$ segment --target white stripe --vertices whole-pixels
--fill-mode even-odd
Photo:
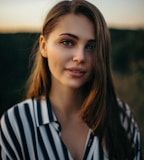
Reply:
[[[1,128],[5,129],[4,130],[4,134],[9,144],[12,148],[12,149],[14,152],[18,160],[19,159],[20,159],[19,155],[18,154],[14,144],[13,143],[12,138],[9,133],[11,131],[8,131],[5,123],[5,122],[4,118],[3,120],[4,116],[1,121]],[[15,128],[14,128],[16,123],[12,124],[11,122],[16,122],[14,118],[12,118],[13,113],[14,109],[12,107],[7,113],[8,115],[9,121],[11,125],[11,127],[12,127],[14,132],[15,132]],[[7,151],[6,152],[9,157],[10,157],[9,152],[10,151]],[[8,149],[4,147],[5,149],[6,150]],[[16,137],[17,137],[17,136],[15,133]],[[2,143],[2,140],[1,141]]]
[[[49,121],[48,117],[49,119],[48,112],[48,108],[46,100],[41,100],[40,104],[42,109],[41,108],[42,119],[43,117],[42,122],[44,123],[49,122]]]
[[[38,147],[37,153],[38,155],[38,159],[41,160],[45,160],[43,155],[42,152],[41,147]]]
[[[53,138],[57,151],[59,157],[64,160],[64,154],[62,149],[61,140],[60,142],[60,137],[56,131],[56,130],[53,125],[50,124],[50,129],[52,133]]]
[[[25,107],[24,106],[20,106],[19,109],[20,119],[21,117],[23,127],[24,129],[24,133],[26,140],[26,145],[27,145],[30,158],[30,159],[35,160],[35,155],[33,143],[32,139],[31,135],[32,137],[31,132],[31,128],[29,127],[29,123],[25,113],[25,109],[24,111]]]
[[[41,126],[40,128],[39,126],[41,136],[42,136],[43,141],[46,149],[49,156],[50,160],[55,160],[55,154],[54,156],[53,151],[50,143],[48,139],[49,138],[45,138],[47,137],[46,127],[45,126]]]
[[[3,149],[1,151],[1,156],[3,160],[6,160],[7,156]],[[0,140],[0,142],[1,142],[1,141]]]
[[[95,135],[94,137],[93,142],[92,144],[89,152],[87,158],[89,160],[91,159],[94,152],[95,150],[95,153],[97,149],[98,151],[98,139]],[[95,159],[94,158],[94,160],[95,160]],[[96,160],[97,160],[97,159],[96,158]]]
[[[8,156],[8,157],[12,159],[12,158],[9,153],[9,152],[5,146],[4,142],[3,144],[3,140],[0,133],[0,140],[2,153],[1,154],[4,159],[5,160],[7,154]],[[12,143],[8,133],[7,127],[6,129],[5,125],[6,127],[5,123],[4,118],[2,115],[1,122],[1,127],[3,131],[4,135],[8,141],[9,145],[10,144]]]
[[[16,120],[14,112],[14,108],[13,107],[11,112],[12,113],[8,112],[8,115],[10,122],[13,122],[11,125],[15,134],[18,141],[21,147],[22,145],[21,137],[20,133],[19,128],[17,124],[17,120]],[[24,158],[24,152],[22,149],[22,154]]]
[[[105,147],[103,145],[103,152],[104,158],[103,156],[104,160],[109,160],[108,156],[109,156],[107,151]]]
[[[34,113],[32,113],[36,115],[35,116],[36,125],[39,126],[38,115],[37,105],[37,101],[35,100],[33,100],[34,109]]]

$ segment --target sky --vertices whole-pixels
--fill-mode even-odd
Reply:
[[[37,32],[41,31],[42,24],[46,14],[52,6],[56,3],[60,1],[61,0],[0,0],[0,32],[28,32],[26,31],[33,32]],[[113,28],[128,29],[144,29],[144,0],[87,0],[97,6],[102,13],[109,27]]]

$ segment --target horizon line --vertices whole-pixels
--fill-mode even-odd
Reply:
[[[14,27],[12,28],[0,28],[0,33],[41,33],[41,31],[40,27],[35,28],[31,27],[20,27],[16,28],[18,27]],[[138,26],[134,27],[126,26],[120,26],[112,25],[107,27],[110,29],[125,30],[144,30],[144,26]]]

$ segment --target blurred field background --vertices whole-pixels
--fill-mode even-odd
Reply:
[[[111,57],[111,63],[113,75],[114,83],[119,97],[127,102],[130,106],[132,110],[139,125],[140,130],[142,139],[142,143],[144,144],[144,30],[126,30],[114,29],[110,28],[112,46]],[[0,34],[0,115],[9,108],[13,105],[23,100],[24,94],[25,83],[29,73],[30,69],[30,65],[29,60],[33,45],[35,41],[39,35],[38,33],[18,33],[14,34]]]

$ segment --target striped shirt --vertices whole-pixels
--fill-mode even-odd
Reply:
[[[6,112],[4,114],[1,119],[0,134],[0,146],[1,154],[0,156],[2,160],[60,160],[73,160],[73,159],[68,149],[63,142],[61,136],[61,127],[53,111],[49,100],[43,99],[39,101],[32,99],[28,99],[16,105],[11,108]],[[85,146],[85,150],[83,160],[108,160],[108,157],[102,146],[98,137],[93,134],[92,130],[89,130]],[[128,132],[128,136],[132,141],[135,149],[135,153],[134,160],[140,160],[140,137],[137,125],[134,120],[128,106],[124,105],[127,116],[131,118],[131,125],[128,125],[127,118],[121,115],[121,120],[124,127]]]

